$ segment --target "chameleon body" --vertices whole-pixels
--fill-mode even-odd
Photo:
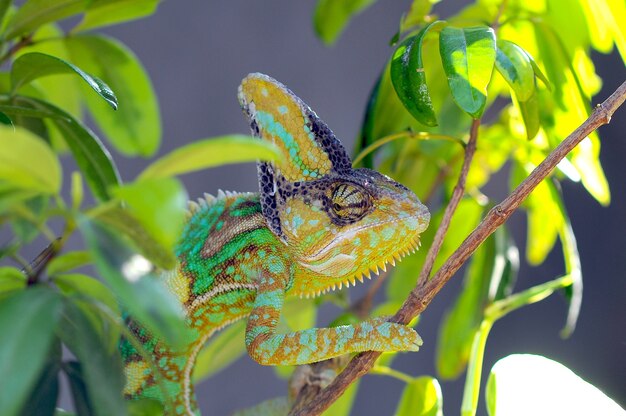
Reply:
[[[159,374],[154,374],[150,366],[126,339],[121,344],[127,380],[125,393],[128,398],[153,398],[162,402],[168,415],[198,414],[191,379],[196,357],[209,337],[230,323],[247,317],[245,340],[250,357],[264,365],[295,365],[319,361],[343,354],[368,350],[385,351],[417,350],[422,342],[414,329],[375,318],[358,324],[327,328],[315,328],[289,333],[276,333],[285,296],[316,296],[329,290],[352,284],[417,248],[420,234],[428,225],[430,217],[427,209],[410,190],[379,173],[368,169],[352,169],[350,159],[340,142],[312,110],[282,84],[262,74],[251,74],[244,79],[239,89],[239,101],[256,137],[275,143],[285,155],[284,164],[258,163],[260,192],[243,194],[223,193],[190,204],[189,216],[177,248],[178,264],[176,270],[164,276],[165,282],[184,307],[187,322],[193,335],[187,347],[175,352],[129,319],[129,327],[151,356]]]

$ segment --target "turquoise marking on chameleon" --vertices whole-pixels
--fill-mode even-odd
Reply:
[[[280,105],[278,108],[278,109],[281,115],[282,114],[286,114],[288,112],[288,108],[284,105]]]
[[[319,170],[315,168],[306,165],[300,156],[300,147],[293,137],[293,135],[286,131],[283,125],[279,122],[275,120],[272,114],[262,111],[258,111],[256,114],[257,121],[268,133],[281,139],[283,143],[287,148],[290,156],[293,158],[292,163],[298,167],[302,171],[304,176],[308,176],[310,172],[315,172],[316,175],[319,175]],[[316,145],[315,141],[312,137],[312,144]]]
[[[273,291],[266,292],[262,292],[258,294],[255,300],[255,307],[268,306],[273,307],[278,304],[282,303],[283,293],[282,295],[282,290],[278,289]]]

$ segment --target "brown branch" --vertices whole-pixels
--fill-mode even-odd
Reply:
[[[508,219],[540,182],[546,178],[563,158],[579,143],[592,132],[601,126],[609,123],[614,112],[622,105],[626,98],[626,81],[615,92],[594,110],[590,117],[575,130],[549,154],[511,194],[489,212],[485,218],[464,241],[435,274],[432,279],[418,285],[411,293],[392,321],[406,324],[425,309],[434,297],[486,238]],[[381,353],[375,352],[367,352],[357,355],[337,378],[306,406],[291,414],[300,416],[305,415],[319,415],[333,403],[347,388],[353,381],[367,373]]]

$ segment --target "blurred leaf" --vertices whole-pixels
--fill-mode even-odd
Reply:
[[[582,301],[583,282],[582,279],[582,269],[575,236],[570,221],[563,205],[562,210],[565,221],[564,226],[560,233],[566,272],[571,276],[572,284],[564,289],[569,304],[566,324],[561,333],[561,337],[569,337],[574,331],[578,318]]]
[[[359,381],[357,381],[352,383],[344,392],[339,399],[336,400],[327,410],[322,413],[322,415],[329,416],[348,416],[352,413],[351,411],[358,391],[359,385]]]
[[[330,45],[334,44],[352,17],[361,12],[373,4],[376,0],[318,0],[315,9],[313,19],[314,27],[317,35],[326,45]]]
[[[59,273],[66,272],[85,265],[89,264],[92,260],[89,252],[85,251],[73,251],[59,255],[52,259],[47,266],[47,273],[51,276]]]
[[[25,201],[12,209],[17,214],[11,223],[15,236],[23,243],[27,243],[33,240],[39,233],[39,229],[46,219],[44,212],[48,207],[49,199],[48,195],[39,195]]]
[[[40,376],[53,341],[55,331],[60,314],[61,304],[59,296],[48,288],[36,287],[18,292],[0,301],[0,326],[5,334],[11,334],[11,336],[5,336],[0,344],[0,380],[11,380],[10,384],[5,382],[0,392],[1,414],[8,416],[16,415],[25,403],[28,395]]]
[[[587,191],[603,206],[609,206],[611,198],[609,186],[599,159],[600,153],[600,142],[595,132],[583,140],[574,150],[571,154],[571,161],[580,174],[582,182]]]
[[[76,361],[70,361],[63,364],[63,369],[66,374],[68,379],[74,407],[76,410],[78,416],[93,416],[95,413],[92,405],[88,396],[87,388],[83,372],[81,363]]]
[[[79,210],[83,200],[84,195],[83,192],[83,181],[80,172],[74,170],[71,177],[71,188],[70,192],[72,204],[72,209]]]
[[[99,140],[96,135],[81,123],[62,110],[48,103],[34,98],[18,97],[21,101],[32,104],[36,108],[54,113],[62,117],[53,120],[70,149],[75,160],[86,180],[96,199],[103,201],[110,199],[109,188],[118,185],[120,181],[116,167],[108,151]]]
[[[89,319],[92,327],[96,329],[105,346],[106,344],[108,353],[114,353],[119,342],[120,330],[116,325],[111,324],[110,316],[102,316],[107,313],[114,316],[120,316],[120,311],[116,298],[109,288],[97,280],[89,276],[82,274],[75,273],[73,274],[59,274],[54,276],[53,280],[63,294],[73,299],[77,307],[80,308],[84,316]],[[103,306],[109,311],[102,311],[101,306]]]
[[[98,35],[82,35],[66,38],[66,44],[74,62],[86,71],[97,76],[105,82],[114,90],[121,104],[117,112],[112,112],[101,102],[91,95],[85,95],[86,103],[98,126],[118,150],[126,155],[152,156],[158,148],[161,138],[160,118],[157,99],[148,75],[135,55],[126,47],[114,39]]]
[[[61,117],[57,114],[45,111],[33,109],[32,107],[22,106],[6,105],[0,104],[0,111],[7,114],[14,115],[18,115],[35,118],[58,118]]]
[[[547,90],[551,90],[552,88],[551,84],[546,76],[537,64],[533,57],[526,51],[524,51],[526,54],[532,67],[534,74],[538,79],[542,81],[544,85],[549,89]]]
[[[255,161],[259,160],[281,162],[281,153],[275,145],[250,136],[238,135],[227,135],[210,139],[200,140],[190,144],[182,146],[151,163],[140,175],[139,179],[163,178],[196,171],[225,164]]]
[[[141,18],[152,14],[155,12],[160,0],[93,0],[90,3],[81,21],[76,27],[72,29],[72,32],[79,32],[121,23]]]
[[[33,31],[43,24],[54,21],[63,19],[81,12],[86,8],[88,1],[84,0],[27,0],[17,11],[12,17],[7,26],[4,38],[8,40],[20,35],[26,34]]]
[[[0,111],[0,123],[4,125],[13,127],[13,123],[11,119],[5,113]]]
[[[13,267],[7,266],[0,266],[0,293],[3,295],[11,291],[20,289],[25,288],[26,284],[26,276],[18,269]]]
[[[113,191],[115,196],[127,203],[129,210],[145,228],[160,244],[172,250],[180,237],[187,211],[187,202],[188,198],[185,189],[178,180],[170,178],[161,178],[159,179],[150,179],[120,186]]]
[[[408,12],[404,15],[401,21],[400,28],[400,32],[403,32],[411,28],[428,21],[429,16],[428,15],[431,11],[434,4],[435,4],[442,0],[413,0],[410,7]]]
[[[165,270],[173,269],[176,265],[176,258],[172,250],[156,240],[134,216],[127,210],[120,207],[112,207],[97,213],[95,217],[98,221],[108,226],[119,233],[122,237],[128,239],[131,244],[145,257],[156,266]]]
[[[618,404],[603,393],[597,388],[585,381],[560,363],[538,355],[524,354],[514,354],[497,361],[491,370],[486,389],[486,399],[488,414],[493,415],[530,414],[538,416],[562,414],[573,415],[622,415],[626,413]]]
[[[65,301],[64,306],[63,319],[60,326],[60,336],[64,343],[80,361],[89,400],[95,415],[126,415],[126,407],[122,395],[124,384],[123,368],[118,351],[109,352],[107,344],[95,331],[88,318],[79,307],[70,301]]]
[[[532,140],[538,133],[541,125],[540,116],[539,103],[536,94],[532,94],[527,100],[522,102],[517,99],[513,100],[518,107],[524,123],[527,139]]]
[[[296,331],[310,328],[315,326],[317,315],[317,308],[313,299],[308,299],[292,298],[286,300],[282,311],[281,319],[284,319],[291,331]]]
[[[447,23],[443,21],[436,21],[427,25],[415,36],[407,38],[396,50],[391,61],[390,74],[393,85],[398,96],[407,110],[421,123],[427,126],[436,126],[437,122],[426,82],[426,76],[424,70],[422,58],[422,43],[424,38],[430,30],[440,30]]]
[[[30,132],[20,127],[15,128],[0,126],[0,144],[3,150],[0,154],[0,179],[10,184],[26,189],[34,190],[43,193],[59,193],[61,185],[61,166],[56,156],[49,147],[39,138]]]
[[[0,180],[0,213],[6,212],[22,202],[27,200],[37,195],[38,193],[37,191],[27,190],[15,185],[5,183],[4,181]]]
[[[474,118],[480,118],[484,110],[487,97],[487,86],[491,78],[496,56],[495,34],[492,28],[486,27],[456,28],[448,26],[443,29],[440,34],[440,52],[444,69],[447,76],[450,89],[455,102],[467,113]]]
[[[130,315],[148,329],[154,335],[175,348],[185,345],[188,341],[188,331],[183,319],[184,315],[180,304],[171,292],[151,272],[151,264],[143,257],[137,254],[127,246],[121,238],[97,223],[84,219],[79,226],[94,259],[96,267],[106,282],[120,300],[124,308],[128,311]]]
[[[523,102],[528,100],[533,95],[535,88],[535,77],[532,65],[527,53],[517,45],[512,42],[505,40],[498,40],[497,44],[496,59],[495,63],[496,68],[513,90],[517,99]]]
[[[2,24],[5,17],[10,8],[11,4],[12,4],[12,0],[0,0],[0,29],[2,29]]]
[[[61,368],[61,343],[56,339],[41,373],[40,377],[28,397],[30,397],[20,412],[21,416],[22,415],[51,416],[55,414],[55,410],[59,391],[59,371]]]
[[[428,376],[424,376],[415,379],[405,387],[395,412],[395,416],[443,416],[443,403],[441,388],[437,379]]]
[[[232,416],[280,416],[287,415],[291,407],[288,397],[276,397],[264,401],[253,406],[233,412]]]
[[[88,74],[76,66],[57,57],[37,52],[32,52],[21,56],[14,61],[11,71],[12,91],[14,93],[19,90],[22,86],[38,78],[51,75],[68,73],[77,75],[81,78],[114,109],[117,109],[117,99],[113,91],[104,82],[97,78]]]
[[[246,320],[241,320],[228,326],[224,329],[210,338],[208,344],[199,352],[193,372],[193,379],[197,381],[205,379],[215,374],[231,364],[245,353],[245,334]]]

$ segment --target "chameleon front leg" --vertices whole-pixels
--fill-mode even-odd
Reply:
[[[282,334],[276,333],[284,298],[286,279],[267,273],[261,276],[253,309],[248,319],[246,331],[246,345],[250,356],[262,365],[297,365],[320,361],[348,353],[364,351],[417,351],[422,344],[420,337],[413,329],[403,325],[387,322],[381,318],[376,318],[354,325],[347,325],[330,328],[315,328]]]

